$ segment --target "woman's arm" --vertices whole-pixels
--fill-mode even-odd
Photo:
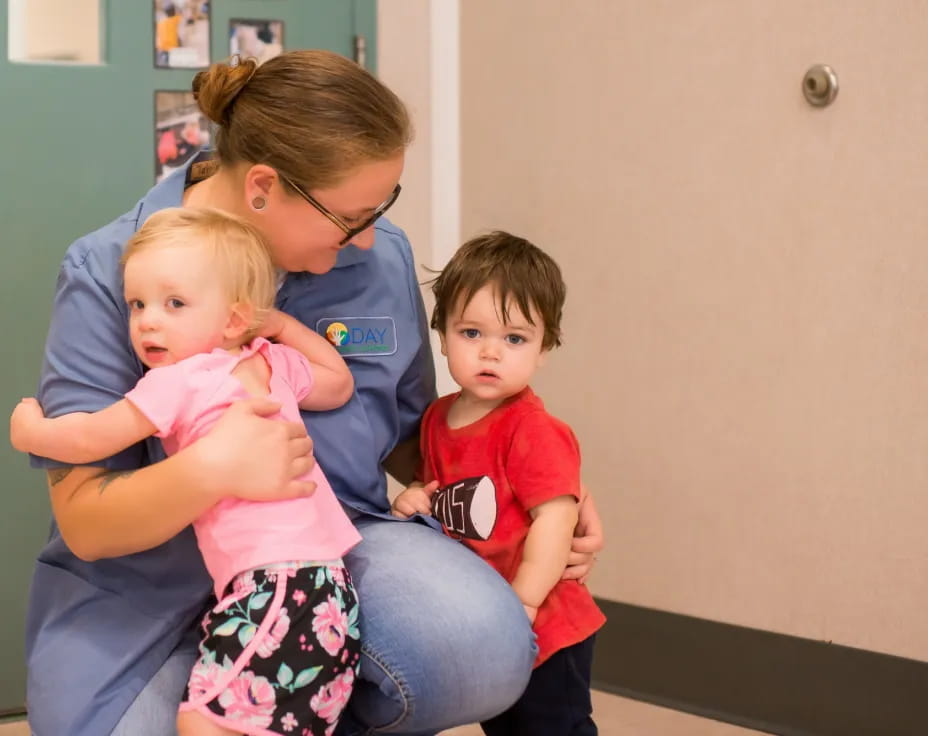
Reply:
[[[10,435],[13,446],[18,450],[68,463],[82,464],[95,462],[116,454],[157,432],[156,426],[130,402],[123,399],[102,410],[93,413],[81,412],[70,413],[53,418],[46,418],[38,402],[31,398],[25,398],[15,408],[11,418]]]
[[[384,470],[405,487],[412,485],[416,478],[416,474],[422,463],[422,458],[420,452],[420,436],[418,432],[405,440],[398,443],[385,459],[383,465]]]
[[[128,474],[103,476],[103,468],[56,469],[58,463],[33,455],[32,464],[53,473],[52,502],[59,527],[71,549],[88,560],[143,551],[167,540],[218,499],[230,495],[259,501],[285,498],[312,492],[312,485],[296,480],[312,466],[311,443],[301,422],[291,424],[265,418],[279,411],[279,404],[262,399],[242,401],[228,409],[208,434],[170,459]],[[120,256],[137,223],[124,217],[71,245],[58,274],[52,317],[48,332],[38,398],[45,412],[51,417],[81,411],[95,412],[123,399],[143,374],[128,337],[128,315],[122,295]],[[148,458],[139,444],[97,464],[118,472],[143,465]]]
[[[528,616],[533,622],[538,609],[556,583],[560,580],[566,564],[570,550],[572,534],[577,522],[578,514],[576,498],[566,495],[554,498],[529,510],[533,520],[524,545],[521,562],[512,583],[512,587],[522,602]]]
[[[412,485],[424,459],[420,449],[420,430],[422,418],[428,407],[437,398],[435,373],[429,337],[430,328],[414,263],[411,246],[404,233],[400,231],[392,235],[393,243],[402,255],[405,266],[405,278],[417,330],[404,335],[404,340],[413,340],[417,346],[416,352],[396,386],[397,424],[396,444],[382,464],[385,471],[404,486]]]
[[[351,398],[354,390],[354,382],[353,377],[345,361],[328,341],[295,318],[276,309],[271,311],[265,321],[261,331],[262,335],[297,350],[309,361],[313,369],[314,388],[300,403],[300,409],[321,411],[333,409],[342,406]]]
[[[207,435],[164,461],[136,470],[110,472],[100,468],[65,468],[48,471],[52,508],[64,540],[75,555],[86,560],[119,556],[146,550],[167,541],[222,498],[232,496],[255,501],[276,500],[310,494],[314,489],[314,483],[296,480],[312,468],[311,443],[302,424],[264,418],[279,411],[279,404],[263,399],[242,400],[230,407]]]

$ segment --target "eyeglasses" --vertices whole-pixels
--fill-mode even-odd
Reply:
[[[304,191],[286,176],[278,172],[279,176],[305,200],[346,234],[338,245],[344,245],[357,235],[369,227],[395,203],[401,191],[401,187],[398,183],[388,198],[375,209],[361,224],[351,227],[314,198]]]

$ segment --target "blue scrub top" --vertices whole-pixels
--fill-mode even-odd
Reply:
[[[70,553],[53,522],[50,539],[37,560],[31,588],[27,624],[28,699],[31,725],[36,736],[97,736],[110,733],[122,714],[183,638],[196,638],[195,628],[212,587],[190,528],[153,550],[87,564]],[[415,274],[411,248],[404,233],[382,217],[375,225],[375,246],[366,252],[350,246],[341,252],[335,268],[325,275],[289,273],[278,294],[277,306],[323,334],[332,333],[357,382],[355,394],[345,406],[330,412],[304,414],[317,459],[341,502],[359,512],[390,517],[382,462],[396,444],[416,432],[422,412],[435,396],[434,372],[428,341],[426,317]],[[204,153],[152,189],[130,212],[70,245],[59,272],[38,397],[48,415],[103,409],[123,396],[142,376],[143,367],[131,348],[119,260],[126,242],[153,211],[181,204],[191,165],[209,159]],[[135,469],[164,458],[160,440],[150,439],[99,464],[111,469]],[[57,468],[56,462],[33,457],[33,467]]]

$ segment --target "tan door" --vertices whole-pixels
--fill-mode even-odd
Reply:
[[[463,226],[465,236],[486,228],[509,228],[534,239],[561,261],[569,286],[564,345],[535,384],[552,409],[575,426],[584,451],[584,473],[607,522],[609,544],[592,585],[595,594],[615,600],[928,660],[926,534],[928,515],[928,1],[712,0],[642,2],[638,0],[470,0],[462,4]],[[817,61],[834,67],[841,88],[834,105],[811,108],[800,91],[804,72]]]

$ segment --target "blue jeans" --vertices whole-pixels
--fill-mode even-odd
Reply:
[[[361,680],[356,683],[349,707],[336,732],[338,736],[361,736],[365,734],[402,734],[406,736],[426,736],[458,725],[485,720],[513,705],[526,687],[537,650],[525,611],[507,583],[486,563],[466,548],[423,524],[367,518],[354,520],[364,540],[345,557],[360,600],[362,644]],[[169,736],[175,734],[174,719],[196,652],[187,650],[175,652],[126,712],[112,736]]]

